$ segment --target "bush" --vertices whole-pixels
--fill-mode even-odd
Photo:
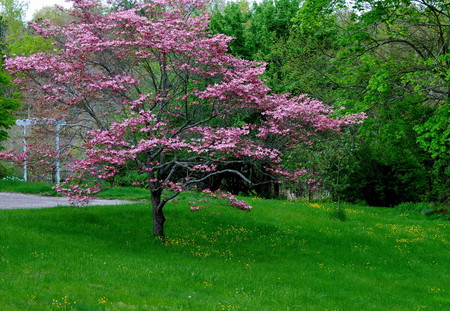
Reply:
[[[9,165],[5,165],[1,163],[0,164],[0,179],[8,178],[10,176],[14,175],[15,168],[13,166]]]
[[[343,197],[346,201],[353,202],[364,200],[371,206],[393,207],[405,202],[421,202],[429,191],[429,177],[426,169],[423,164],[416,159],[406,157],[402,159],[395,157],[391,159],[382,159],[379,152],[375,152],[369,148],[362,148],[357,151],[356,160],[353,164],[353,170],[349,178],[348,186],[343,191]]]
[[[6,168],[1,164],[0,165],[0,178],[3,178],[7,176],[6,172]]]

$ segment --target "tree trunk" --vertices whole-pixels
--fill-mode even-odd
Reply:
[[[162,192],[160,191],[152,191],[151,195],[152,199],[152,205],[153,227],[153,232],[154,236],[164,239],[164,224],[166,220],[163,211],[164,202],[161,199]]]

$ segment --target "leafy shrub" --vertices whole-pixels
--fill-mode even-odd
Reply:
[[[383,159],[381,151],[363,147],[356,152],[356,159],[353,165],[353,170],[349,179],[348,186],[343,191],[343,196],[346,201],[355,202],[362,200],[366,201],[369,206],[376,206],[393,207],[404,202],[421,202],[429,190],[429,178],[426,168],[416,159],[412,157],[402,159],[398,157]]]
[[[0,165],[0,178],[4,178],[6,175],[6,169],[1,163]]]
[[[10,176],[13,176],[15,170],[13,166],[9,165],[5,165],[1,163],[0,164],[0,179],[10,178]],[[15,176],[14,178],[16,178]]]

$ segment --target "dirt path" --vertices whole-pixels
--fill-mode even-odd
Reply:
[[[68,198],[58,197],[46,197],[35,195],[16,193],[0,192],[0,209],[20,209],[43,208],[47,208],[61,206],[70,206]],[[97,199],[99,200],[94,200],[88,205],[114,205],[136,203],[131,201],[115,200],[109,200]]]

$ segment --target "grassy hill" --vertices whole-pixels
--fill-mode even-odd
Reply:
[[[38,210],[0,210],[0,306],[5,310],[274,310],[450,310],[450,227],[448,221],[425,219],[421,214],[406,213],[399,210],[346,205],[347,220],[343,222],[329,217],[333,205],[256,199],[248,199],[255,208],[248,213],[221,206],[212,205],[200,211],[190,212],[188,206],[189,194],[167,207],[167,244],[151,237],[151,214],[148,205],[140,204],[109,207],[61,208]]]

